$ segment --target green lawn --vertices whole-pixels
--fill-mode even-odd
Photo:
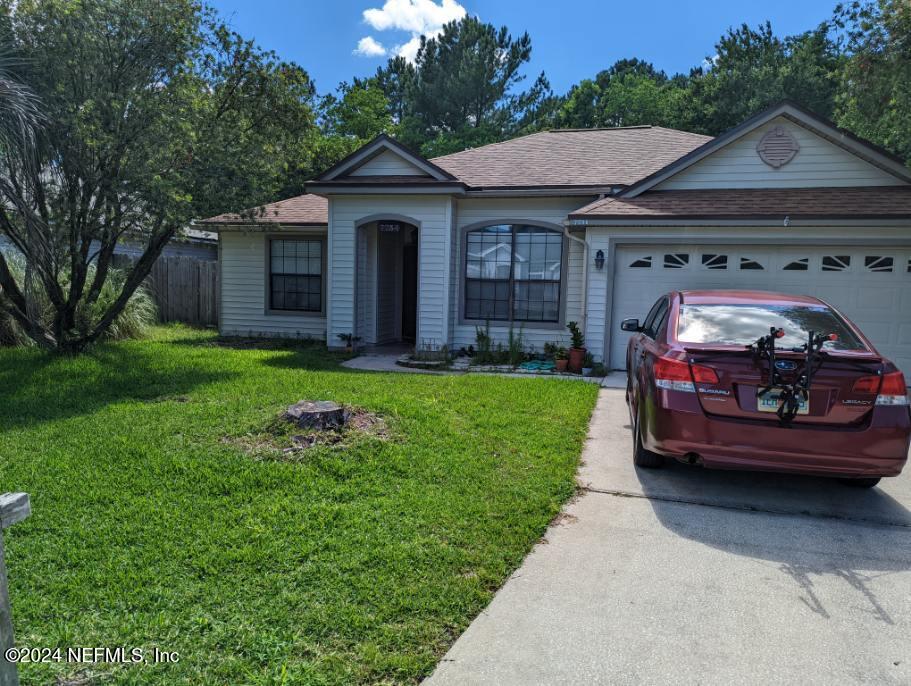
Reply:
[[[19,646],[156,647],[181,653],[175,665],[25,665],[21,670],[24,684],[89,679],[84,683],[231,684],[417,682],[432,671],[438,659],[516,567],[575,488],[573,478],[597,389],[591,384],[554,380],[362,373],[337,366],[340,359],[315,346],[240,349],[218,345],[215,335],[176,327],[157,329],[153,340],[105,345],[78,359],[49,356],[34,350],[0,350],[0,491],[27,491],[32,497],[33,517],[5,532],[13,611]],[[255,459],[239,447],[245,434],[260,434],[286,405],[301,398],[332,399],[374,412],[386,419],[388,437],[366,436],[339,446],[318,446],[296,461]]]

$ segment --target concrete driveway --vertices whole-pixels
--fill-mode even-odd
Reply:
[[[816,478],[710,471],[675,465],[660,471],[638,471],[632,466],[629,421],[622,390],[602,389],[579,474],[584,493],[569,506],[487,608],[458,639],[428,682],[433,686],[477,684],[734,684],[738,683],[787,684],[911,684],[911,474],[883,481],[880,488],[867,491]]]

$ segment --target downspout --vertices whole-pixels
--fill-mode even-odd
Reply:
[[[584,335],[586,333],[587,315],[588,279],[588,265],[589,245],[587,240],[581,239],[570,234],[568,225],[564,223],[564,235],[569,239],[582,245],[583,250],[582,287],[582,300],[581,305],[580,328]]]

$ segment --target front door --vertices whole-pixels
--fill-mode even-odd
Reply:
[[[412,244],[403,245],[402,294],[402,328],[401,335],[403,340],[412,343],[416,342],[417,293],[418,287],[418,255],[417,244]]]

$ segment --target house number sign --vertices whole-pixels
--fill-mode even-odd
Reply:
[[[379,232],[384,233],[398,233],[400,229],[400,224],[397,222],[378,222],[378,228]]]

